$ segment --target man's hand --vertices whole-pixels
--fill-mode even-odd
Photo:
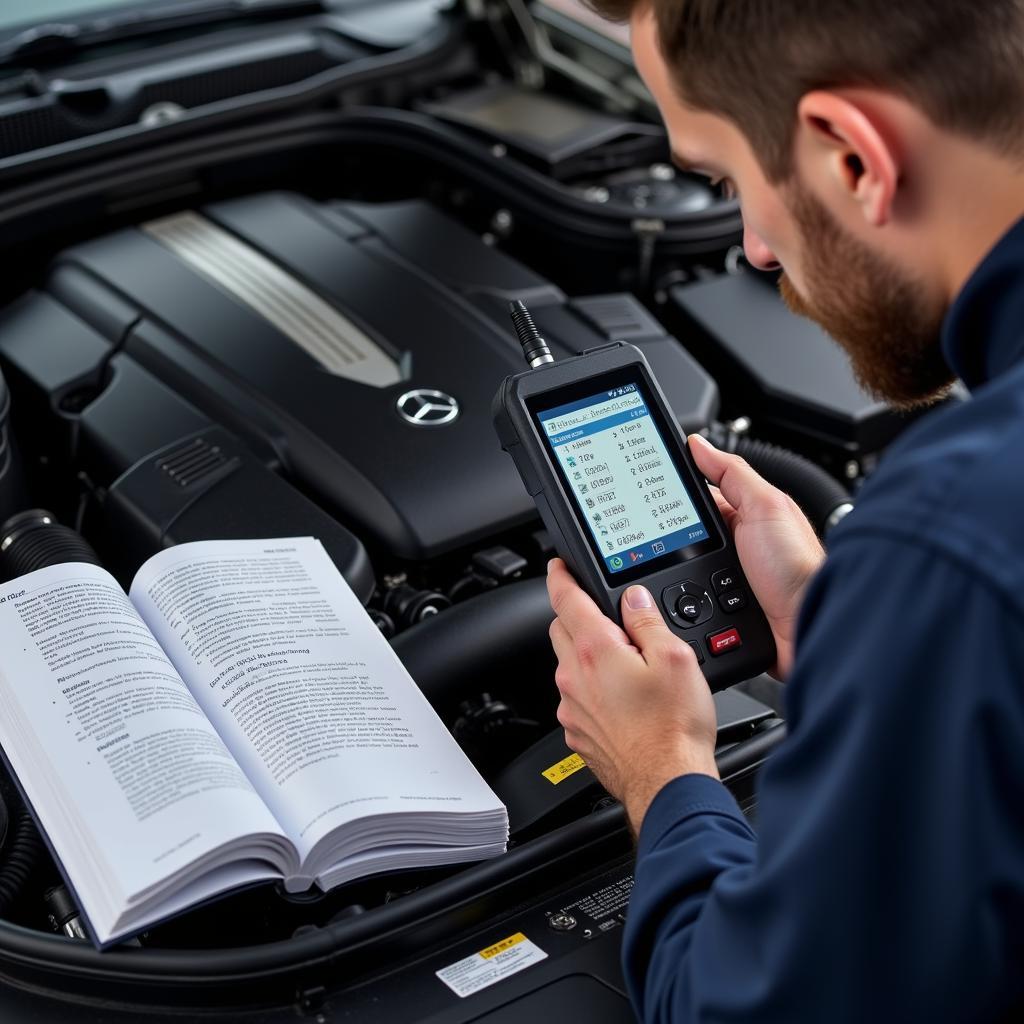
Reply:
[[[788,676],[793,662],[796,623],[804,592],[824,559],[824,552],[811,525],[792,499],[763,479],[741,457],[721,452],[697,434],[690,436],[690,450],[696,464],[713,486],[712,492],[733,535],[741,565],[753,592],[766,615],[776,642],[778,658],[774,673],[780,680]]]
[[[549,632],[559,664],[554,678],[562,697],[557,714],[569,747],[582,755],[608,792],[622,801],[636,833],[655,794],[670,780],[686,773],[702,773],[718,778],[714,757],[717,727],[713,699],[691,648],[668,629],[648,590],[639,586],[630,587],[623,596],[622,611],[625,632],[605,616],[574,580],[560,558],[549,564],[548,591],[556,615]]]

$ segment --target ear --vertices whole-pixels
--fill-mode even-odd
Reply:
[[[805,180],[817,180],[832,190],[838,190],[856,203],[866,221],[873,227],[884,227],[891,218],[901,171],[898,153],[889,138],[886,124],[878,111],[848,94],[819,90],[805,94],[798,105],[797,152],[804,165],[801,169]]]

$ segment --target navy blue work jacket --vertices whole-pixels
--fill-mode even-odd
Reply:
[[[1024,225],[1022,221],[991,251],[955,302],[944,325],[943,352],[972,393],[971,401],[943,406],[912,426],[887,452],[851,515],[833,531],[825,564],[809,589],[800,619],[795,665],[785,693],[789,736],[767,765],[760,784],[756,838],[725,787],[707,776],[687,775],[672,781],[657,795],[643,823],[624,943],[624,966],[631,996],[644,1022],[907,1022],[1024,1020]]]

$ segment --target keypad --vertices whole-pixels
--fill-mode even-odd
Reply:
[[[720,595],[738,588],[741,584],[741,579],[737,571],[734,568],[729,567],[716,571],[711,576],[711,585],[717,595]]]
[[[742,640],[738,630],[734,628],[707,635],[706,642],[712,656],[717,657],[730,652],[742,646]]]
[[[729,591],[719,595],[718,600],[719,605],[723,612],[730,613],[739,611],[747,606],[747,597],[744,591],[738,589]]]
[[[666,589],[662,594],[662,604],[671,621],[683,629],[689,629],[704,624],[714,616],[714,606],[710,595],[705,588],[690,580],[687,580]]]

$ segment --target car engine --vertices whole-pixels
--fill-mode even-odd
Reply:
[[[0,101],[3,242],[10,267],[0,297],[0,578],[9,579],[49,559],[94,558],[125,584],[145,558],[191,539],[316,536],[461,745],[510,808],[513,849],[495,864],[373,878],[305,899],[271,888],[243,892],[152,929],[131,949],[100,955],[61,930],[75,909],[39,839],[13,849],[25,824],[14,785],[2,785],[12,824],[0,830],[0,868],[32,851],[9,894],[0,884],[0,942],[44,987],[72,975],[85,993],[110,984],[126,999],[172,1004],[178,996],[152,995],[149,973],[172,986],[209,967],[202,990],[239,1003],[238,976],[283,998],[259,963],[275,963],[291,988],[330,941],[353,978],[372,973],[358,943],[427,921],[436,935],[486,919],[493,886],[508,904],[627,860],[630,843],[618,810],[586,769],[556,788],[540,779],[540,769],[569,754],[556,721],[544,567],[554,552],[530,498],[492,431],[490,402],[502,378],[523,368],[507,303],[524,299],[557,359],[621,339],[644,351],[681,425],[741,454],[803,506],[822,535],[854,504],[857,487],[909,420],[863,394],[838,350],[780,303],[773,281],[744,267],[738,206],[701,180],[672,169],[663,133],[603,44],[548,5],[536,15],[553,58],[546,65],[512,13],[439,12],[417,4],[416,38],[385,38],[374,20],[309,18],[294,26],[295,43],[322,56],[272,80],[251,109],[219,77],[174,84],[188,42],[152,56],[136,107],[115,116],[116,81],[143,75],[108,56],[89,81],[106,81],[105,122],[73,139],[92,108],[80,103],[56,140],[17,140]],[[778,685],[762,678],[720,696],[721,761],[753,817],[755,771],[784,732]],[[158,97],[187,105],[195,115],[141,136],[137,118]],[[52,152],[53,164],[32,163],[33,151]]]

